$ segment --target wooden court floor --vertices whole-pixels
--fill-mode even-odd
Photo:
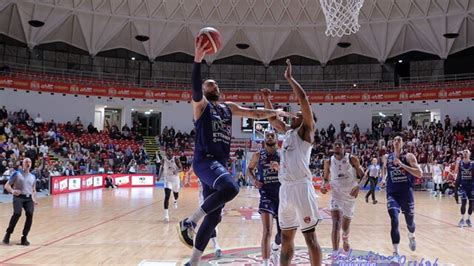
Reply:
[[[164,265],[157,262],[171,262],[167,265],[178,265],[190,255],[190,250],[179,242],[174,224],[197,208],[198,201],[197,189],[187,188],[180,192],[179,209],[170,209],[171,222],[166,224],[163,220],[163,190],[159,188],[125,188],[113,190],[96,190],[53,196],[41,199],[35,211],[33,226],[29,237],[31,247],[18,246],[24,221],[24,214],[11,238],[12,246],[0,245],[0,265],[57,265],[68,264],[91,265],[138,265],[143,261],[154,262],[158,265]],[[426,192],[416,192],[416,224],[417,252],[411,252],[408,247],[407,232],[403,217],[401,217],[401,252],[409,260],[429,260],[433,262],[437,259],[438,265],[474,265],[474,228],[461,229],[456,226],[459,219],[459,207],[452,197],[434,198]],[[255,210],[258,205],[258,190],[243,188],[236,199],[227,205],[223,221],[219,226],[219,241],[223,250],[242,247],[259,247],[261,231],[261,223]],[[353,249],[375,252],[391,256],[390,223],[386,208],[385,192],[378,192],[377,196],[380,202],[376,205],[368,204],[359,196],[350,236],[351,244]],[[317,226],[317,234],[321,247],[328,251],[331,246],[330,238],[331,220],[326,218]],[[12,211],[11,203],[0,203],[0,225],[2,238]],[[327,208],[329,196],[319,194],[318,204],[321,209]],[[304,246],[304,239],[298,233],[296,241],[296,246]]]

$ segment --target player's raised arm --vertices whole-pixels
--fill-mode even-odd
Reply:
[[[202,83],[201,74],[201,63],[206,53],[210,51],[213,48],[206,49],[208,43],[203,41],[203,37],[199,37],[198,41],[195,48],[195,55],[193,67],[192,72],[192,96],[193,116],[195,120],[199,119],[200,115],[208,103],[207,99],[203,95]]]
[[[238,116],[251,118],[256,119],[268,119],[268,118],[277,116],[280,117],[296,117],[292,114],[281,110],[261,109],[252,109],[244,107],[241,106],[233,102],[225,102],[226,105],[228,105],[232,112],[232,114]]]
[[[273,128],[275,128],[279,133],[283,133],[287,131],[288,129],[284,122],[279,119],[275,116],[273,116],[268,118],[269,121]],[[270,100],[270,96],[271,92],[269,88],[265,88],[260,91],[262,95],[264,102],[264,107],[267,109],[274,109],[272,104]]]
[[[292,67],[291,63],[289,59],[285,62],[287,63],[287,67],[284,75],[287,80],[292,88],[293,92],[296,96],[301,107],[302,116],[303,116],[302,126],[308,129],[312,132],[314,130],[315,126],[313,115],[309,101],[306,93],[299,83],[293,78],[292,73]],[[315,136],[311,136],[311,143],[314,137]]]

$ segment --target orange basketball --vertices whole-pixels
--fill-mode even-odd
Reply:
[[[203,38],[203,43],[209,42],[206,48],[207,49],[212,48],[212,50],[207,54],[213,54],[217,52],[221,47],[221,35],[219,31],[214,28],[210,27],[205,27],[200,30],[197,36],[196,40],[196,44],[200,36],[204,37]]]

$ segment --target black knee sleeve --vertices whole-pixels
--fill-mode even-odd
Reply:
[[[169,188],[165,188],[165,196],[164,205],[164,209],[168,209],[169,203],[169,199],[171,194],[171,190]]]

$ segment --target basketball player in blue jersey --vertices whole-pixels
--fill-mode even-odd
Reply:
[[[239,193],[239,187],[236,181],[225,167],[230,156],[230,149],[232,126],[232,116],[237,116],[261,119],[277,116],[291,116],[291,114],[279,110],[257,109],[244,108],[233,102],[219,102],[220,91],[216,81],[209,79],[202,83],[201,76],[201,63],[204,57],[213,48],[205,49],[209,42],[204,42],[201,36],[196,45],[194,62],[192,74],[192,100],[193,114],[196,132],[196,136],[193,163],[193,168],[203,187],[203,195],[205,200],[199,209],[189,217],[181,221],[177,227],[180,240],[189,247],[193,247],[192,255],[188,265],[199,265],[201,257],[215,228],[221,220],[221,212],[225,204],[233,199]],[[194,229],[196,225],[204,217],[194,241]]]
[[[313,176],[309,168],[310,158],[312,147],[314,141],[316,118],[312,112],[308,97],[302,87],[292,76],[292,69],[291,62],[287,59],[287,67],[285,72],[285,76],[298,100],[302,110],[297,113],[297,118],[293,119],[289,127],[283,122],[276,117],[272,117],[268,120],[276,130],[285,134],[280,154],[280,159],[279,180],[281,184],[279,194],[279,209],[278,213],[279,223],[282,230],[282,245],[280,255],[280,265],[284,266],[290,265],[294,254],[294,240],[298,227],[302,232],[308,249],[311,265],[321,265],[322,256],[320,247],[316,237],[315,228],[321,219],[318,209],[316,194],[312,180]],[[270,90],[264,89],[262,93],[266,108],[273,108],[269,98],[270,94]]]
[[[259,189],[260,197],[259,212],[261,216],[263,227],[263,232],[261,246],[262,257],[264,266],[269,266],[270,250],[270,246],[272,249],[272,258],[274,266],[279,264],[279,255],[278,253],[281,242],[281,231],[278,222],[278,218],[279,195],[280,183],[278,179],[278,174],[280,158],[277,148],[277,135],[273,132],[267,132],[265,135],[265,147],[259,151],[254,153],[248,166],[247,172],[254,184]],[[277,221],[277,232],[272,248],[270,242],[272,231],[274,217]],[[258,172],[258,177],[255,176],[256,167]]]
[[[394,258],[399,258],[399,252],[400,235],[399,228],[399,214],[400,209],[404,215],[409,233],[409,247],[412,251],[416,250],[415,234],[414,209],[415,205],[414,201],[413,188],[415,177],[421,177],[422,173],[415,156],[411,153],[402,153],[403,143],[402,136],[396,136],[393,140],[394,152],[383,156],[383,184],[386,184],[387,200],[388,211],[391,221],[391,236],[393,247]]]
[[[458,175],[456,180],[455,191],[455,198],[458,203],[458,197],[461,196],[461,219],[458,224],[461,228],[465,226],[472,227],[470,216],[472,215],[474,199],[474,192],[473,188],[474,178],[474,162],[470,160],[471,152],[467,149],[462,152],[462,159],[459,165]],[[468,215],[465,221],[466,205],[469,200]]]

